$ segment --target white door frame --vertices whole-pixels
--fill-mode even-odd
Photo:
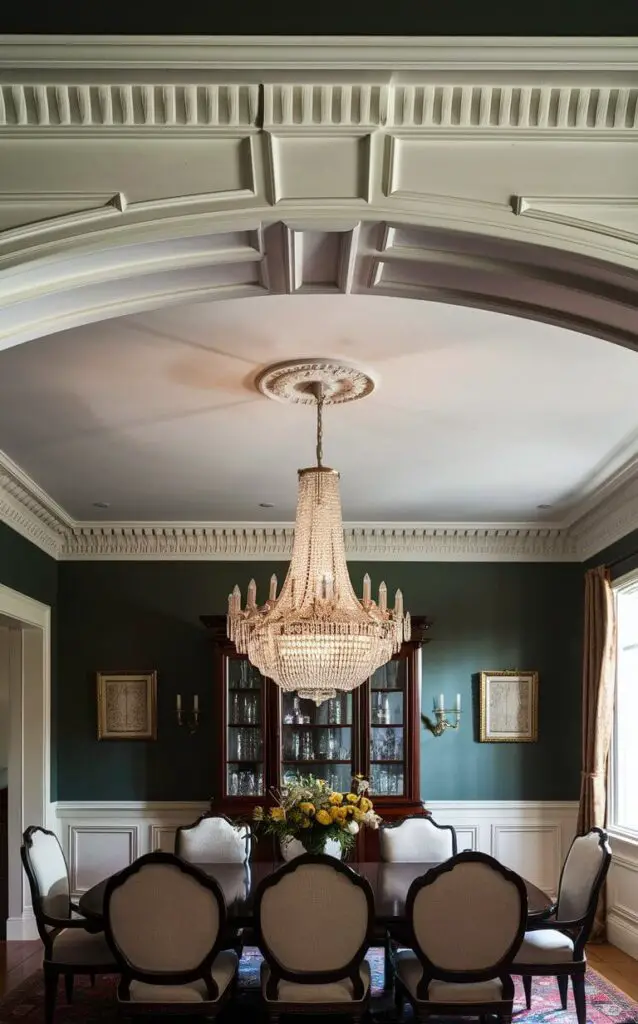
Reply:
[[[54,823],[50,795],[50,726],[51,630],[51,607],[0,584],[0,614],[15,620],[15,629],[10,629],[9,652],[10,722],[8,780],[8,863],[9,917],[7,921],[7,940],[37,939],[37,934],[29,890],[23,872],[19,854],[22,832],[30,824],[41,824],[51,829]]]

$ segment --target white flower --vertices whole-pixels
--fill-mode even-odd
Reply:
[[[366,826],[374,830],[378,829],[381,818],[373,810],[369,810],[364,814],[363,821]]]
[[[359,831],[359,824],[354,821],[350,821],[347,826],[347,830],[353,835],[356,835]]]

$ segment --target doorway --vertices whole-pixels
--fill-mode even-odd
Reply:
[[[29,892],[24,880],[20,856],[21,834],[28,824],[52,825],[52,809],[50,803],[50,608],[0,584],[0,938],[20,940],[36,938],[37,934]]]

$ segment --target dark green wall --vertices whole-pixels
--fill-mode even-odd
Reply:
[[[228,592],[237,581],[243,589],[253,574],[263,594],[272,571],[284,576],[284,563],[154,562],[64,562],[59,564],[59,799],[205,800],[213,793],[215,742],[211,729],[214,706],[211,651],[198,616],[224,612]],[[407,609],[433,618],[432,642],[424,648],[423,708],[430,706],[433,695],[462,693],[465,710],[461,730],[438,739],[422,732],[422,795],[424,799],[576,799],[579,779],[582,567],[574,564],[412,563],[370,564],[376,584],[384,577],[390,590],[402,587]],[[516,667],[540,671],[540,742],[536,744],[478,744],[470,697],[478,670]],[[146,668],[158,669],[159,712],[158,741],[149,743],[96,741],[95,671]],[[189,707],[194,692],[199,692],[204,724],[192,738],[175,724],[175,694],[180,691]],[[366,566],[353,562],[350,570],[357,589]]]
[[[57,788],[57,734],[56,730],[57,714],[57,580],[58,562],[5,524],[0,522],[0,583],[51,607],[51,757],[51,796],[55,800]]]

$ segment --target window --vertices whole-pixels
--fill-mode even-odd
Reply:
[[[616,589],[617,629],[617,652],[615,717],[612,750],[612,778],[610,823],[619,829],[638,834],[638,575],[632,574],[632,578],[620,583]]]

